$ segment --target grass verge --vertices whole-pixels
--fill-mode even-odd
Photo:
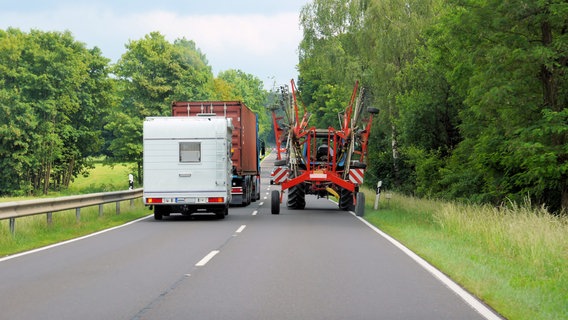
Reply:
[[[10,232],[8,220],[0,220],[0,257],[30,250],[86,235],[102,230],[117,226],[150,214],[150,211],[145,208],[141,199],[134,200],[134,206],[130,207],[130,201],[125,201],[121,202],[120,214],[116,215],[116,207],[115,203],[106,204],[103,208],[103,214],[99,216],[98,206],[89,207],[81,209],[80,220],[76,220],[75,210],[62,211],[53,213],[51,225],[48,225],[46,215],[38,215],[20,218],[16,219],[15,230],[14,236]]]
[[[509,319],[568,319],[568,231],[568,217],[555,217],[542,210],[535,210],[512,204],[507,208],[465,205],[420,199],[393,194],[390,200],[382,199],[378,210],[373,210],[374,190],[365,190],[367,202],[365,219],[401,242]]]
[[[76,218],[75,210],[62,211],[53,213],[51,226],[47,222],[47,218],[45,214],[26,217],[16,219],[15,230],[15,235],[10,234],[9,220],[0,220],[0,257],[38,248],[89,234],[123,224],[150,214],[151,213],[143,204],[141,199],[136,199],[132,208],[129,201],[121,201],[120,214],[116,214],[116,203],[105,204],[103,208],[103,214],[99,216],[98,206],[82,208],[79,221]],[[45,197],[56,197],[69,195],[126,190],[128,186],[128,175],[131,166],[127,164],[118,164],[112,167],[96,163],[94,168],[87,177],[81,176],[77,177],[68,190],[58,193],[51,193]],[[13,198],[1,198],[0,202],[26,200],[34,197],[15,197]]]

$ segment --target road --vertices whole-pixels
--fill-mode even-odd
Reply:
[[[216,220],[212,216],[170,217],[159,222],[150,217],[122,227],[44,250],[0,261],[0,319],[295,319],[482,319],[487,318],[405,253],[349,212],[340,211],[332,201],[307,197],[306,210],[289,210],[282,204],[280,216],[270,214],[269,190],[280,187],[267,184],[272,160],[263,162],[263,192],[260,200],[246,207],[231,208],[226,220]]]

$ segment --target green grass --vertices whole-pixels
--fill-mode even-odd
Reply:
[[[0,197],[0,202],[4,202],[26,200],[40,198],[48,198],[72,195],[116,191],[128,189],[128,174],[134,172],[131,164],[116,164],[113,166],[104,165],[100,163],[96,163],[87,176],[80,175],[72,182],[67,190],[63,190],[59,192],[51,192],[47,195],[31,196],[7,197]],[[139,188],[135,181],[135,188]]]
[[[113,167],[96,163],[94,169],[90,172],[89,176],[80,176],[75,179],[69,187],[70,188],[63,193],[67,194],[78,194],[124,190],[128,190],[128,174],[132,173],[132,166],[128,164],[115,164]]]
[[[103,214],[99,216],[98,206],[82,208],[79,222],[76,218],[75,210],[56,212],[52,213],[52,223],[48,226],[46,214],[32,216],[16,219],[14,236],[10,233],[9,220],[0,220],[0,257],[41,247],[85,235],[119,225],[147,215],[151,213],[143,204],[141,199],[136,199],[132,208],[129,201],[121,201],[120,214],[116,215],[116,207],[115,203],[104,204]],[[46,197],[54,197],[67,195],[122,190],[128,190],[128,165],[117,165],[113,168],[97,164],[88,177],[80,177],[73,182],[69,189],[63,192],[50,194]],[[31,197],[1,198],[0,202],[24,200]]]
[[[374,192],[366,190],[367,205],[365,218],[372,223],[404,244],[509,319],[568,319],[568,217],[555,217],[543,210],[535,210],[525,206],[510,204],[509,208],[496,208],[489,206],[465,205],[406,197],[395,194],[387,201],[383,196],[378,210],[373,210]]]

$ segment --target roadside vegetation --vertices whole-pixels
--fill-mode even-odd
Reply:
[[[364,218],[401,242],[468,290],[491,306],[508,319],[568,319],[568,224],[568,216],[555,216],[540,208],[534,208],[528,203],[521,205],[510,203],[500,207],[485,205],[472,205],[414,198],[395,193],[387,200],[384,192],[377,210],[373,210],[375,191],[365,190],[367,206]]]
[[[113,202],[104,206],[103,214],[99,216],[98,206],[89,207],[81,209],[80,221],[76,221],[75,210],[71,210],[53,213],[51,225],[48,225],[46,215],[38,215],[16,219],[15,236],[10,233],[9,220],[0,220],[0,257],[45,246],[86,235],[126,223],[152,213],[143,205],[141,199],[136,199],[131,207],[130,201],[121,201],[120,214],[116,215],[116,206]],[[62,193],[50,193],[48,197],[54,197],[78,194],[124,190],[128,189],[128,166],[120,164],[113,167],[96,164],[88,177],[80,176],[72,183],[69,189]],[[24,200],[26,198],[19,197],[17,198],[1,198],[1,202]]]

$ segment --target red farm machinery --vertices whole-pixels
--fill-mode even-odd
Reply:
[[[277,153],[272,176],[274,183],[281,185],[281,192],[273,190],[271,194],[271,214],[279,214],[284,191],[288,191],[286,205],[292,209],[304,209],[306,204],[306,195],[315,195],[319,198],[328,198],[330,194],[337,199],[339,208],[348,211],[353,210],[359,216],[364,215],[364,194],[358,190],[363,181],[366,166],[367,146],[369,138],[373,115],[379,112],[376,108],[367,108],[367,114],[363,114],[363,90],[356,82],[348,107],[339,114],[340,130],[330,127],[323,129],[308,125],[310,115],[302,103],[302,115],[299,110],[297,92],[294,81],[291,80],[291,94],[286,86],[282,86],[280,103],[272,111]]]

